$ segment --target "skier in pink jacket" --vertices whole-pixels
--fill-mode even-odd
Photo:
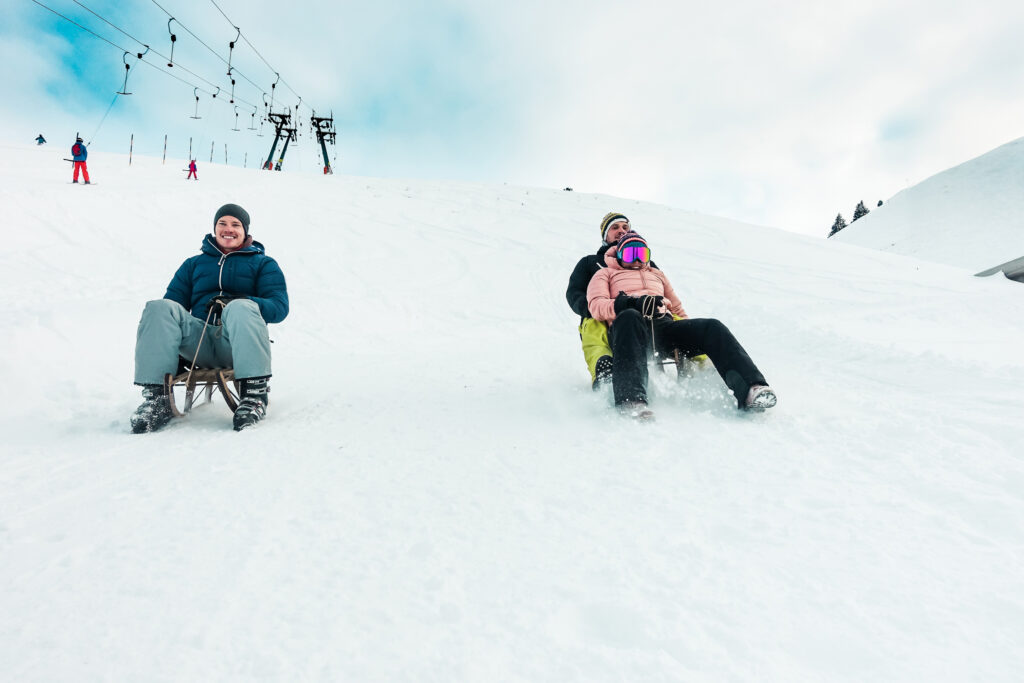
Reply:
[[[628,232],[605,252],[606,267],[594,275],[587,289],[588,308],[593,318],[609,323],[609,338],[613,354],[613,391],[616,404],[624,414],[641,419],[651,419],[654,415],[647,407],[647,359],[653,345],[659,353],[669,355],[676,349],[689,358],[706,353],[726,384],[733,391],[740,409],[760,411],[775,406],[777,399],[764,377],[727,327],[715,318],[689,318],[665,274],[650,265],[651,251],[646,240],[635,232]]]

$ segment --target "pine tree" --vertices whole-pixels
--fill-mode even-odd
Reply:
[[[860,201],[856,207],[853,216],[851,223],[866,215],[870,212],[865,206],[863,201]]]
[[[828,237],[832,236],[847,226],[847,225],[840,212],[837,216]]]

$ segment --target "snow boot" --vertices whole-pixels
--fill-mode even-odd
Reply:
[[[612,356],[602,356],[597,361],[595,365],[595,378],[591,387],[595,391],[599,390],[601,387],[611,383],[612,379],[613,361]]]
[[[646,403],[641,401],[628,401],[618,405],[620,414],[639,422],[654,422],[654,413],[648,408]]]
[[[774,392],[770,387],[762,385],[753,385],[749,391],[745,403],[745,410],[756,412],[761,412],[776,405],[777,401],[777,397]]]
[[[257,378],[249,378],[240,380],[240,400],[233,419],[234,429],[238,431],[256,424],[265,416],[268,400],[268,377],[259,377]]]
[[[156,431],[167,425],[171,420],[173,416],[166,388],[162,385],[144,385],[142,393],[145,400],[136,410],[130,418],[133,433],[137,434]]]

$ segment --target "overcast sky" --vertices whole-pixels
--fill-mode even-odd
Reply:
[[[1024,3],[1017,1],[720,2],[475,0],[354,2],[211,0],[39,0],[129,52],[128,95],[115,98],[126,74],[122,52],[28,0],[4,0],[0,25],[0,61],[5,65],[0,112],[4,139],[22,141],[42,133],[55,145],[69,147],[77,130],[98,150],[126,151],[133,133],[136,153],[159,155],[167,133],[171,155],[187,157],[189,136],[199,163],[223,162],[227,143],[229,163],[256,167],[269,153],[272,136],[257,137],[265,99],[296,109],[306,122],[311,108],[334,115],[339,138],[330,153],[338,174],[447,179],[557,187],[640,199],[825,237],[837,212],[849,219],[859,199],[871,207],[907,186],[1024,134]],[[315,142],[305,131],[286,157],[285,170],[313,171],[321,164]],[[238,35],[232,23],[243,33],[232,55],[236,103],[229,105],[228,44]],[[167,68],[173,17],[175,67]],[[134,37],[152,48],[140,65],[133,53],[144,50]],[[596,221],[606,211],[625,207],[596,207]]]

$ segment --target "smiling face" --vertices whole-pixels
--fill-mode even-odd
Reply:
[[[224,251],[233,251],[242,247],[245,241],[246,237],[242,222],[239,219],[232,216],[224,216],[219,219],[215,225],[214,231],[217,243]]]
[[[621,219],[614,222],[608,226],[605,236],[605,240],[606,244],[616,244],[622,236],[631,230],[629,222]]]

